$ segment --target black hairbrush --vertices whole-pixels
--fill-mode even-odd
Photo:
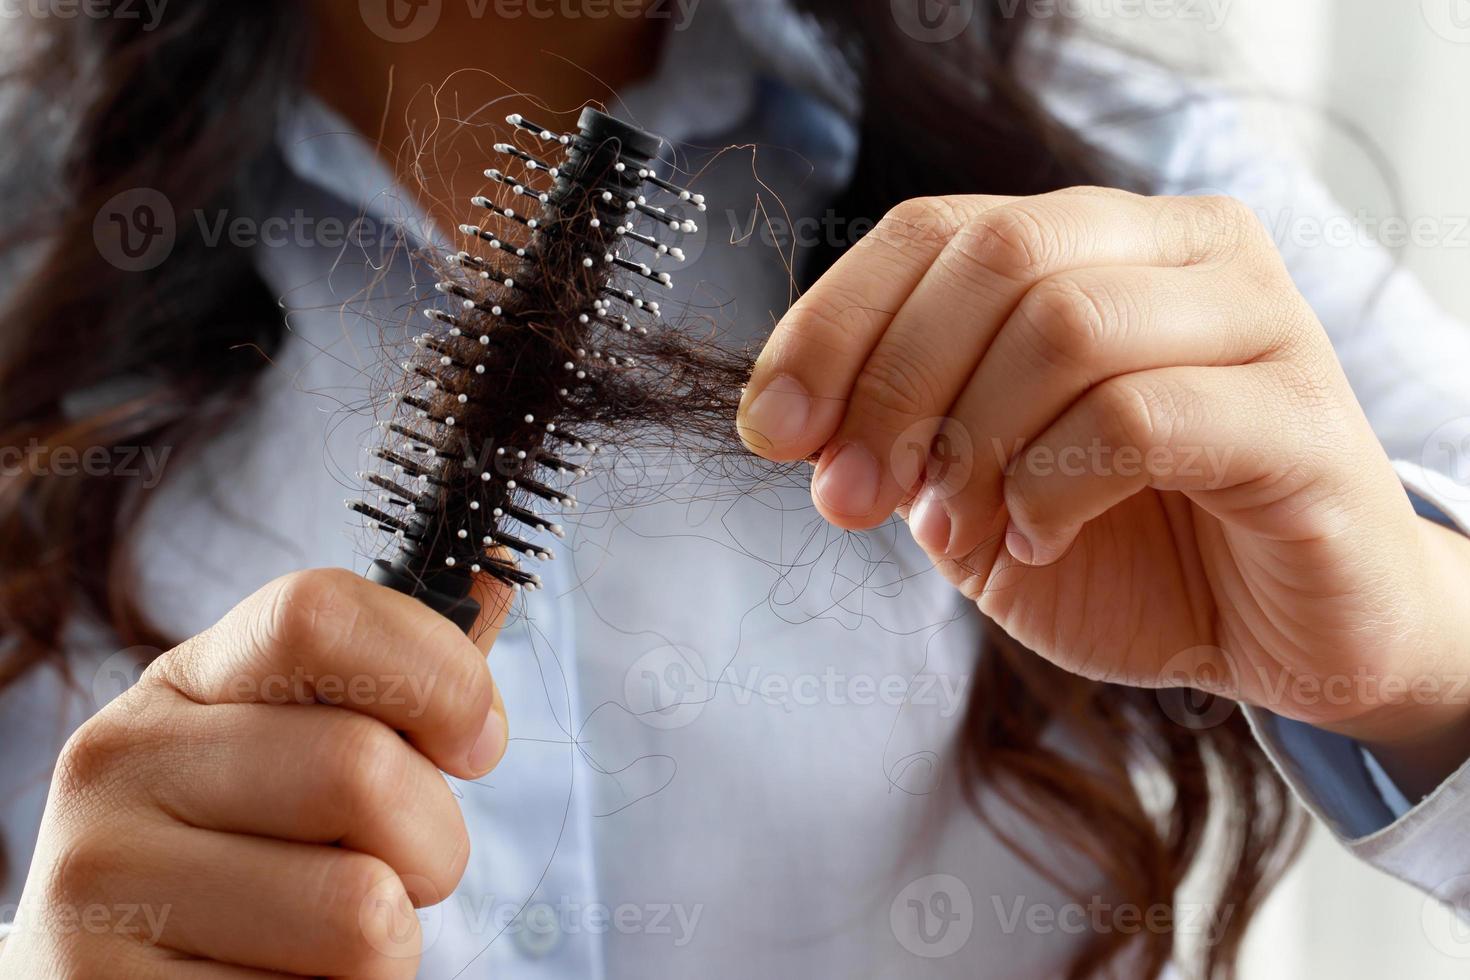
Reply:
[[[437,329],[416,338],[417,351],[404,366],[407,383],[389,420],[380,424],[389,438],[376,453],[385,471],[362,475],[378,492],[377,504],[351,500],[348,506],[397,539],[397,554],[373,564],[371,579],[419,599],[469,631],[481,610],[471,595],[474,576],[484,573],[516,589],[538,589],[541,580],[521,560],[553,557],[536,537],[563,532],[543,511],[577,506],[564,483],[584,471],[573,459],[597,449],[596,436],[658,418],[661,402],[701,400],[713,410],[731,406],[727,383],[697,377],[706,360],[698,345],[658,322],[659,303],[645,299],[640,286],[671,287],[670,275],[622,252],[634,250],[683,261],[683,252],[657,237],[674,238],[697,230],[678,208],[706,209],[702,198],[658,176],[653,169],[663,141],[590,107],[581,114],[578,133],[556,134],[513,114],[506,121],[561,158],[557,163],[508,142],[495,145],[525,173],[519,178],[497,169],[485,171],[505,202],[478,195],[471,203],[492,215],[493,226],[461,225],[483,254],[461,251],[448,257],[438,291],[459,303],[455,312],[427,309]],[[650,353],[661,376],[653,385],[635,378],[642,353]],[[699,390],[707,382],[726,389],[721,398]],[[646,195],[668,197],[669,208],[650,202]]]

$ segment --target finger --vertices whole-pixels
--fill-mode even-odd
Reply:
[[[798,460],[818,451],[840,422],[852,381],[907,298],[955,234],[968,222],[1012,198],[977,195],[912,200],[895,207],[851,249],[846,252],[784,316],[765,345],[744,396],[737,422],[742,439],[751,451],[774,460]]]
[[[157,806],[186,825],[203,829],[318,844],[335,843],[382,860],[406,880],[428,882],[430,895],[447,896],[457,887],[470,853],[470,842],[457,800],[438,769],[389,727],[367,716],[333,707],[240,705],[191,706],[182,709],[169,706],[171,738],[159,739],[142,789]],[[147,727],[152,721],[144,716],[134,722]],[[412,701],[417,695],[407,690],[401,696]]]
[[[1008,317],[1035,282],[1062,272],[1100,265],[1180,265],[1197,254],[1172,235],[1160,235],[1158,217],[1166,205],[1155,199],[1118,192],[1083,189],[1011,201],[990,209],[958,230],[908,297],[848,386],[848,407],[835,433],[817,433],[827,439],[814,483],[814,495],[825,516],[844,527],[859,528],[882,522],[916,488],[920,462],[893,449],[900,436],[918,443],[931,437]],[[832,371],[814,362],[809,370]]]
[[[470,595],[480,606],[481,611],[468,635],[484,655],[488,655],[505,624],[513,607],[515,593],[499,582],[485,575],[475,576]]]
[[[407,980],[415,975],[421,942],[418,921],[398,876],[378,859],[348,850],[211,832],[170,823],[148,828],[134,837],[92,847],[62,866],[59,875],[84,880],[87,893],[151,912],[142,923],[152,945],[187,955],[239,966],[304,976],[348,976],[370,980]]]
[[[1277,355],[1304,333],[1308,318],[1292,291],[1282,293],[1289,301],[1267,298],[1241,262],[1224,271],[1208,265],[1184,267],[1093,267],[1048,277],[1029,290],[1006,321],[949,413],[943,453],[933,453],[909,519],[917,542],[934,556],[966,555],[1001,531],[1003,471],[1012,458],[1094,385],[1123,374],[1181,365],[1212,366],[1236,365]]]
[[[1351,456],[1328,426],[1314,426],[1308,401],[1319,398],[1281,362],[1266,362],[1229,368],[1182,367],[1128,374],[1096,386],[1021,453],[1005,481],[1004,498],[1010,521],[1006,531],[1006,547],[1017,560],[1031,565],[1049,565],[1063,555],[1083,525],[1147,487],[1185,492],[1204,509],[1227,523],[1248,514],[1253,532],[1277,540],[1343,530],[1339,527],[1304,527],[1303,515],[1314,496],[1337,492],[1323,476],[1335,460]],[[1339,507],[1317,509],[1318,516],[1346,513]]]
[[[328,569],[297,573],[275,581],[235,608],[218,624],[155,661],[144,677],[168,685],[200,704],[249,703],[337,702],[402,732],[439,767],[467,779],[483,776],[501,759],[506,743],[506,724],[484,655],[454,624],[417,601],[342,570]],[[424,693],[422,710],[411,711],[398,699],[383,696],[407,684]],[[486,626],[481,642],[493,642],[494,627]]]

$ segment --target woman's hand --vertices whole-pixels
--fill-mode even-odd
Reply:
[[[774,461],[819,457],[812,494],[823,516],[845,529],[871,529],[897,510],[944,575],[1018,640],[1070,671],[1101,680],[1144,686],[1199,686],[1355,737],[1423,764],[1431,750],[1443,756],[1420,776],[1431,785],[1470,755],[1469,624],[1462,595],[1470,580],[1470,546],[1418,519],[1346,381],[1325,332],[1293,284],[1265,229],[1245,206],[1226,198],[1155,198],[1081,187],[1035,198],[959,197],[913,200],[897,208],[827,273],[781,321],[763,354],[741,409],[742,434],[750,449]]]
[[[471,845],[456,801],[440,770],[466,778],[481,778],[499,762],[508,739],[504,711],[481,650],[441,616],[412,600],[344,571],[313,571],[282,578],[244,602],[214,627],[159,658],[136,685],[80,729],[63,749],[14,933],[0,949],[0,977],[214,978],[292,975],[409,979],[417,973],[420,936],[413,905],[434,904],[451,894],[466,866]],[[504,595],[481,596],[503,612]]]

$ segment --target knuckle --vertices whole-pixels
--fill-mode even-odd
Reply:
[[[84,723],[66,742],[58,758],[55,780],[58,791],[65,796],[86,796],[105,791],[119,780],[130,768],[130,759],[134,751],[134,738],[128,729],[113,717],[114,712],[103,712]]]
[[[1040,278],[1058,250],[1058,236],[1041,216],[1026,206],[1017,204],[994,209],[966,223],[955,236],[939,260],[953,274],[967,281],[978,273],[1017,282],[1030,282]]]
[[[1257,213],[1243,201],[1233,196],[1216,194],[1191,199],[1195,206],[1205,213],[1199,224],[1220,230],[1213,245],[1216,252],[1247,247],[1258,249],[1269,242],[1269,236]]]
[[[437,674],[425,678],[421,691],[426,703],[413,705],[410,714],[430,715],[430,720],[437,722],[441,720],[463,727],[466,731],[482,722],[494,703],[495,684],[487,663],[478,656],[453,656]],[[444,638],[447,650],[450,644],[456,644],[456,649],[464,649],[463,636],[452,624],[448,624]]]
[[[895,206],[880,220],[871,233],[879,236],[878,241],[888,245],[906,249],[916,246],[933,247],[944,244],[964,223],[952,202],[940,196],[907,199]]]
[[[398,877],[387,864],[374,857],[342,850],[326,863],[317,884],[318,901],[313,907],[322,909],[324,938],[332,953],[331,959],[345,973],[378,975],[386,960],[393,958],[394,951],[417,948],[418,942],[412,934],[418,931],[418,920],[411,913],[411,903]]]
[[[256,625],[266,648],[291,649],[304,646],[316,646],[343,638],[350,634],[359,612],[359,605],[347,597],[347,589],[356,582],[351,573],[340,569],[320,569],[293,573],[276,580],[267,587],[258,610]]]
[[[1287,402],[1296,410],[1291,414],[1316,428],[1316,434],[1334,430],[1340,426],[1341,406],[1343,402],[1331,377],[1315,363],[1296,360],[1283,360],[1275,364],[1275,382],[1277,389],[1285,395]]]
[[[931,414],[937,398],[939,383],[935,370],[916,352],[896,348],[887,353],[873,358],[865,365],[854,386],[851,410],[868,417],[882,420],[884,424],[903,426],[911,419]]]
[[[818,286],[805,296],[782,322],[783,344],[793,343],[811,356],[846,352],[853,340],[875,332],[881,321],[886,321],[890,314],[854,303],[844,303],[830,290]]]
[[[331,735],[324,739],[321,749],[332,794],[339,800],[347,817],[356,826],[382,812],[382,800],[400,799],[411,787],[411,750],[399,735],[385,725],[363,715],[343,713]]]
[[[47,871],[45,892],[55,901],[74,902],[98,893],[122,868],[122,856],[104,844],[100,834],[81,835],[69,843]]]
[[[1210,210],[1226,222],[1234,226],[1241,227],[1260,226],[1255,213],[1242,199],[1226,194],[1211,194],[1202,196],[1196,199],[1202,206]]]
[[[1029,292],[1018,309],[1018,315],[1026,328],[1032,353],[1039,367],[1067,370],[1085,368],[1095,363],[1115,334],[1122,319],[1117,300],[1108,290],[1084,285],[1066,277],[1054,277],[1041,282]]]
[[[1063,188],[1052,193],[1056,195],[1075,195],[1110,200],[1137,201],[1142,200],[1142,195],[1124,188],[1111,187],[1103,185],[1088,185],[1084,184]]]
[[[1097,389],[1099,401],[1099,425],[1104,443],[1113,447],[1130,447],[1142,449],[1168,442],[1173,407],[1170,401],[1157,386],[1143,385],[1128,377],[1111,379]]]

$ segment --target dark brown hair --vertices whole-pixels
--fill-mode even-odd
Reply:
[[[20,216],[0,232],[11,282],[0,339],[0,441],[13,447],[178,447],[202,440],[239,409],[282,337],[281,312],[242,248],[206,248],[197,230],[181,225],[170,258],[149,272],[125,272],[99,254],[93,221],[115,195],[151,187],[178,210],[248,211],[260,175],[271,175],[277,111],[299,84],[309,37],[300,0],[196,0],[152,25],[121,17],[42,19],[26,26],[24,55],[8,76],[3,108],[13,156],[0,164],[0,192]],[[1231,976],[1247,923],[1299,838],[1299,814],[1238,713],[1214,727],[1180,725],[1151,693],[1066,676],[994,629],[955,755],[972,805],[1042,873],[1069,889],[1056,864],[1013,840],[1014,814],[1098,870],[1110,899],[1145,909],[1174,907],[1186,875],[1209,854],[1218,904],[1232,912],[1227,929],[1197,953],[1204,976]],[[1039,28],[1021,5],[1009,14],[985,4],[964,33],[944,44],[924,43],[901,29],[887,0],[804,0],[798,4],[827,24],[864,79],[856,179],[833,208],[839,215],[876,216],[909,197],[954,193],[1032,194],[1080,183],[1134,183],[1048,113],[1022,79],[1027,37]],[[106,625],[126,644],[166,645],[139,616],[127,586],[129,531],[149,496],[136,481],[116,475],[59,475],[40,469],[0,478],[0,688],[45,662],[65,669],[66,629],[84,619]],[[1082,979],[1109,966],[1153,978],[1180,952],[1172,928],[1130,935],[1115,931],[1091,934],[1068,973]],[[806,277],[818,275],[839,253],[833,244],[804,255]],[[1093,750],[1085,769],[1058,749],[1058,732]],[[1151,780],[1168,788],[1162,807],[1141,787]]]

